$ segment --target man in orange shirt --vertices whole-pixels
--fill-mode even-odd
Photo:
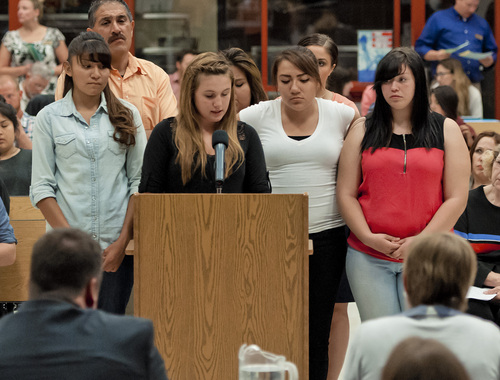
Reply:
[[[112,56],[112,70],[109,79],[110,88],[116,96],[125,100],[137,107],[141,115],[144,127],[148,136],[156,125],[164,119],[177,114],[177,102],[172,90],[168,75],[160,67],[149,61],[137,58],[129,52],[133,37],[134,21],[129,8],[123,0],[95,0],[91,5],[88,12],[89,26],[87,30],[96,32],[103,36],[108,43]],[[56,92],[56,100],[62,98],[65,74],[64,73],[59,77]]]

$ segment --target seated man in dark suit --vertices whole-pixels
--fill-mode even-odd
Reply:
[[[57,229],[46,234],[34,245],[30,273],[30,300],[22,304],[18,312],[0,319],[0,376],[3,380],[14,379],[90,379],[94,380],[125,379],[167,379],[163,361],[153,342],[154,334],[151,321],[133,317],[112,315],[96,309],[102,270],[101,247],[88,234],[75,229]]]

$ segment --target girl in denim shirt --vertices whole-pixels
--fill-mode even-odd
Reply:
[[[33,169],[30,193],[32,203],[41,210],[51,228],[66,227],[77,227],[89,233],[100,243],[103,250],[103,277],[99,298],[99,308],[112,312],[124,314],[133,283],[133,262],[131,256],[125,257],[125,249],[132,236],[133,205],[130,197],[138,188],[146,138],[144,129],[138,110],[132,105],[115,97],[109,88],[108,81],[111,65],[111,55],[108,46],[99,34],[92,32],[84,32],[74,39],[69,46],[69,59],[63,64],[66,72],[64,98],[46,107],[38,114],[33,135]]]

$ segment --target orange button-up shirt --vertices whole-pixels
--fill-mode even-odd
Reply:
[[[118,97],[128,101],[138,108],[143,122],[144,128],[151,131],[160,121],[169,117],[177,115],[177,101],[172,90],[169,77],[165,71],[150,61],[138,58],[129,53],[128,65],[123,79],[117,69],[112,69],[110,75],[108,83],[113,93]],[[63,94],[65,73],[63,72],[58,79],[56,90],[56,100],[61,99]]]

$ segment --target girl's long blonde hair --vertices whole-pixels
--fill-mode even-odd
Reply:
[[[190,64],[185,72],[182,80],[178,114],[174,129],[174,142],[178,150],[176,161],[181,167],[183,185],[189,182],[195,170],[200,169],[202,176],[205,176],[205,169],[207,162],[207,156],[203,139],[199,127],[200,115],[195,105],[194,94],[199,85],[201,75],[221,75],[229,77],[231,81],[231,97],[227,111],[218,124],[217,129],[225,130],[229,138],[229,143],[225,153],[226,165],[225,175],[228,176],[242,164],[244,159],[244,153],[238,141],[236,109],[234,103],[234,78],[227,60],[219,54],[209,52],[198,55]]]
[[[460,116],[469,115],[471,114],[470,106],[469,91],[469,87],[471,86],[471,82],[463,70],[462,65],[458,60],[452,58],[448,58],[437,63],[442,66],[451,71],[454,76],[454,81],[452,85],[456,92],[458,96],[458,112]]]

